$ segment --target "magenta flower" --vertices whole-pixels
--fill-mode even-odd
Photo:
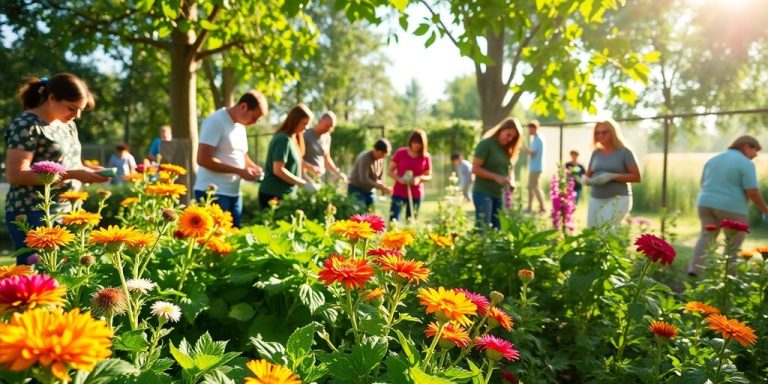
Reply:
[[[550,187],[550,194],[552,205],[552,209],[551,216],[554,228],[560,228],[564,225],[565,229],[572,233],[574,229],[573,214],[575,211],[575,193],[574,189],[575,185],[574,179],[566,176],[564,180],[556,175],[551,178]]]
[[[485,350],[487,357],[492,360],[495,361],[501,360],[501,358],[505,358],[510,361],[519,360],[519,352],[511,342],[492,335],[485,335],[475,339],[476,349]]]
[[[490,303],[488,299],[483,295],[475,293],[463,288],[458,288],[454,291],[462,293],[477,307],[478,312],[485,316],[490,307]]]
[[[39,177],[43,183],[47,184],[51,184],[57,181],[61,177],[66,174],[67,169],[61,164],[56,162],[50,161],[38,161],[40,162],[33,163],[30,167],[31,171]]]
[[[735,232],[742,232],[749,233],[749,224],[734,220],[724,219],[720,224],[721,228],[726,230],[726,234],[733,232],[730,234],[735,234]]]
[[[403,257],[403,254],[400,250],[394,249],[378,248],[374,248],[367,251],[367,256],[374,256],[379,257],[390,256]]]
[[[667,241],[657,236],[650,234],[641,234],[636,240],[634,244],[637,246],[637,251],[642,253],[654,262],[659,262],[666,265],[671,264],[676,256],[676,251]]]
[[[23,311],[27,309],[33,309],[38,306],[63,306],[65,301],[66,287],[58,285],[55,279],[50,276],[44,275],[19,275],[0,280],[0,313],[12,311]]]
[[[368,214],[356,214],[351,216],[349,220],[351,221],[360,223],[365,222],[369,223],[369,224],[374,231],[379,233],[383,232],[386,228],[386,222],[380,217],[376,215]]]

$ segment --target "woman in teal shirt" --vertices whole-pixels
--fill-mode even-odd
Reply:
[[[265,177],[261,184],[258,195],[260,207],[266,210],[269,206],[269,201],[276,199],[280,200],[285,194],[291,193],[295,190],[295,186],[299,185],[307,189],[314,189],[314,184],[301,177],[300,170],[304,149],[303,132],[314,116],[307,106],[303,104],[297,104],[289,113],[284,121],[276,132],[269,144],[265,170]]]
[[[475,149],[472,170],[476,177],[472,193],[473,202],[476,210],[476,227],[480,228],[489,224],[494,228],[500,228],[498,213],[502,205],[503,188],[510,185],[510,169],[517,157],[521,146],[520,133],[520,122],[514,118],[508,118],[487,132]]]

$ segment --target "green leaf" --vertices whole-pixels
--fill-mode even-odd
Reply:
[[[357,380],[359,376],[355,369],[354,369],[352,361],[346,356],[339,353],[332,353],[332,354],[320,356],[320,360],[327,365],[329,376],[333,377],[337,380],[346,381],[350,381]]]
[[[162,1],[161,5],[163,14],[169,19],[174,20],[178,17],[178,13],[168,1]]]
[[[425,47],[429,47],[430,46],[435,42],[436,38],[436,34],[433,30],[430,36],[425,43]]]
[[[285,358],[286,353],[285,349],[282,344],[275,342],[269,342],[262,339],[261,334],[256,337],[251,337],[250,340],[255,347],[257,351],[261,356],[273,361],[286,365],[288,364],[286,357]]]
[[[660,59],[661,55],[661,52],[657,51],[653,51],[643,55],[642,59],[647,62],[651,63],[656,62]]]
[[[451,380],[430,375],[421,370],[419,367],[414,367],[409,370],[410,377],[413,379],[414,384],[455,384],[455,382]]]
[[[195,365],[193,360],[186,354],[182,352],[174,346],[172,342],[169,343],[170,353],[181,367],[186,370],[192,369]]]
[[[140,330],[134,330],[132,331],[128,331],[119,336],[113,344],[114,349],[123,351],[134,352],[147,351],[150,345],[147,339],[145,332]]]
[[[205,19],[204,19],[200,21],[201,28],[211,31],[217,30],[221,27],[220,26],[209,21]]]
[[[314,335],[323,328],[322,325],[316,322],[313,322],[293,332],[287,341],[285,351],[290,356],[296,361],[303,359],[306,355],[310,353],[312,345],[314,344]]]
[[[400,330],[395,330],[399,343],[411,366],[415,365],[419,359],[418,353],[414,342],[410,338],[406,338],[404,334]]]
[[[401,356],[391,355],[386,357],[385,363],[387,370],[388,379],[387,382],[398,383],[405,383],[410,381],[407,376],[406,377],[409,367],[408,362]]]
[[[194,359],[194,364],[200,371],[204,371],[212,367],[217,364],[221,360],[221,356],[217,356],[205,354],[197,354]]]
[[[312,314],[325,303],[325,298],[322,292],[317,290],[314,290],[311,285],[305,283],[300,286],[299,291],[299,298],[303,304],[307,306]]]
[[[452,366],[444,370],[441,374],[443,376],[450,379],[463,380],[469,379],[477,376],[477,373],[471,372],[456,366]]]
[[[390,4],[394,6],[398,11],[404,11],[409,2],[409,0],[390,0]]]
[[[353,346],[351,354],[355,369],[357,371],[362,375],[366,375],[382,361],[387,351],[388,345],[386,339],[382,338],[376,338],[372,337],[362,341],[362,343]]]
[[[419,25],[413,33],[414,35],[418,36],[422,36],[426,34],[430,28],[430,25],[422,23],[422,24]]]
[[[629,307],[628,311],[628,315],[633,321],[637,322],[641,321],[646,311],[646,307],[642,304],[638,303],[632,303]]]
[[[243,322],[250,320],[256,313],[255,309],[250,305],[246,303],[239,303],[233,306],[232,306],[229,313],[229,317],[230,317]]]
[[[73,384],[105,384],[114,382],[117,377],[129,375],[138,375],[140,371],[138,368],[128,362],[118,359],[107,359],[98,363],[91,372],[78,371],[73,380]]]
[[[222,372],[219,370],[215,370],[206,374],[203,378],[202,384],[236,384],[235,380],[233,380],[228,377]]]

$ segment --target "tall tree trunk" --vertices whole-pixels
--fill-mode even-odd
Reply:
[[[172,43],[170,48],[171,64],[170,98],[171,106],[170,110],[173,139],[180,142],[176,148],[189,148],[184,158],[174,157],[184,163],[179,165],[189,168],[189,173],[186,179],[179,178],[179,182],[186,184],[191,193],[191,186],[189,181],[194,179],[197,167],[196,161],[198,142],[198,137],[196,105],[196,73],[199,66],[195,59],[195,53],[192,46],[194,39],[192,34],[174,30],[172,34]]]
[[[484,70],[480,64],[475,64],[476,79],[481,103],[481,116],[484,132],[497,124],[503,119],[508,117],[516,102],[508,103],[504,103],[505,98],[509,90],[506,85],[503,75],[504,58],[504,52],[505,46],[504,37],[505,31],[502,29],[497,35],[489,28],[485,35],[487,47],[487,55],[494,63],[486,64]]]
[[[222,77],[221,92],[223,99],[223,103],[226,108],[235,104],[235,86],[236,84],[234,70],[231,66],[225,66],[222,70]]]

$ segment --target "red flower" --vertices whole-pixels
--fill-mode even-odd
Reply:
[[[508,360],[519,360],[519,352],[511,342],[491,335],[485,335],[475,340],[476,347],[481,350],[486,350],[486,356],[492,360],[497,361],[501,359],[502,357]]]
[[[400,256],[382,256],[377,259],[377,261],[381,266],[381,271],[390,271],[402,278],[407,280],[411,283],[417,284],[422,281],[428,281],[429,269],[423,267],[423,262],[412,260],[407,260]]]
[[[484,296],[480,294],[472,292],[463,288],[459,288],[454,290],[461,293],[462,293],[476,306],[479,313],[485,315],[488,310],[490,306],[489,300]]]
[[[669,323],[661,321],[652,321],[648,329],[655,334],[667,339],[671,339],[675,338],[677,334],[677,330],[675,326]]]
[[[510,372],[511,371],[502,370],[501,373],[502,380],[508,383],[512,384],[516,384],[520,381],[519,380],[514,373]]]
[[[718,226],[713,224],[709,224],[704,226],[704,229],[709,232],[713,232],[718,230]]]
[[[319,279],[323,281],[325,285],[329,285],[336,281],[343,284],[345,289],[358,288],[364,286],[367,281],[375,274],[374,270],[365,259],[347,259],[340,255],[334,254],[324,261],[324,269],[319,272]]]
[[[367,222],[375,232],[379,233],[383,232],[386,228],[386,223],[380,216],[369,214],[356,214],[351,216],[349,220],[355,222],[361,223],[362,222]]]
[[[637,246],[637,251],[642,253],[654,262],[659,262],[666,265],[671,264],[676,256],[676,251],[667,241],[657,236],[650,234],[641,234],[636,240],[634,244]]]
[[[392,256],[403,257],[403,253],[399,250],[395,249],[375,248],[374,248],[367,251],[367,255],[370,256],[377,256],[377,258],[380,258],[386,256]]]
[[[513,323],[514,325],[512,318],[506,313],[502,310],[497,307],[493,307],[489,309],[488,317],[489,325],[494,326],[498,325],[508,331],[512,329]]]
[[[737,232],[742,232],[749,233],[749,224],[734,220],[725,219],[720,223],[720,227],[724,229],[730,229]]]

